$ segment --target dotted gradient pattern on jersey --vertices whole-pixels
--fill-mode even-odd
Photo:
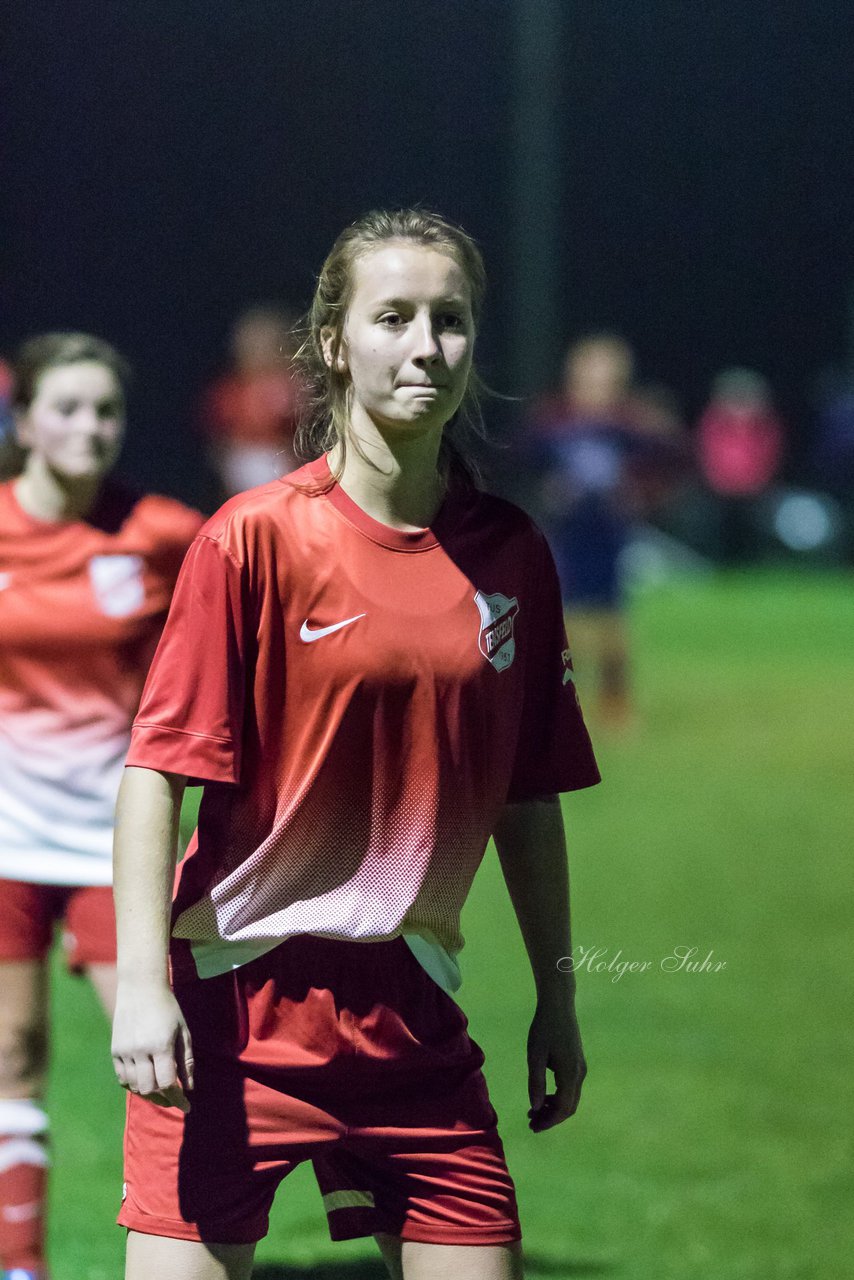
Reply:
[[[370,940],[392,936],[403,927],[431,936],[452,952],[460,949],[459,914],[490,834],[480,800],[472,785],[462,795],[458,783],[448,777],[386,776],[373,766],[386,745],[379,739],[371,749],[352,751],[345,710],[341,723],[332,728],[332,748],[317,773],[278,788],[269,834],[260,838],[249,804],[245,815],[239,802],[233,809],[229,845],[223,852],[220,877],[208,893],[178,916],[175,935],[192,940],[220,937],[238,941],[316,932],[332,937]],[[209,818],[218,824],[218,805]]]
[[[107,487],[92,518],[54,523],[33,519],[18,505],[12,482],[0,486],[0,877],[37,882],[71,884],[109,884],[111,876],[111,846],[115,800],[130,736],[130,728],[183,556],[203,518],[172,500],[151,496],[139,498],[115,486]]]
[[[275,941],[300,933],[372,940],[415,931],[454,953],[461,947],[459,913],[504,802],[593,784],[599,777],[572,685],[565,680],[567,654],[558,587],[543,539],[527,518],[508,504],[472,493],[447,504],[432,531],[406,536],[370,520],[334,488],[310,489],[313,467],[232,500],[211,520],[189,553],[136,722],[128,763],[182,773],[205,784],[198,829],[182,866],[174,913],[174,934],[193,943]]]

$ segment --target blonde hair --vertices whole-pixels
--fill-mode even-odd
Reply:
[[[301,455],[314,458],[338,445],[343,457],[349,416],[350,382],[338,365],[345,320],[354,289],[354,265],[359,258],[387,242],[403,240],[448,253],[462,269],[469,285],[474,326],[478,327],[486,284],[484,265],[478,246],[464,231],[437,214],[423,209],[373,210],[347,227],[337,238],[319,273],[312,303],[300,334],[302,340],[293,361],[308,387],[307,402],[300,421],[295,443]],[[446,429],[439,464],[446,470],[455,463],[470,474],[472,467],[462,458],[459,436],[467,429],[481,435],[480,394],[484,387],[473,368],[463,401]],[[331,361],[324,357],[322,332],[332,332]],[[449,428],[458,437],[455,442],[449,433]]]

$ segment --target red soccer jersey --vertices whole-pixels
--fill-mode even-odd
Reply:
[[[599,776],[572,682],[558,584],[545,540],[526,515],[502,500],[456,485],[430,530],[397,531],[370,518],[333,482],[324,458],[289,476],[230,500],[203,529],[187,556],[136,720],[127,763],[185,775],[206,784],[196,833],[180,872],[173,918],[173,936],[190,940],[198,972],[206,977],[253,957],[295,933],[370,940],[413,934],[453,956],[462,945],[459,914],[503,804],[594,784]]]
[[[110,484],[89,519],[47,522],[30,517],[17,502],[12,481],[0,486],[0,877],[47,883],[108,885],[114,808],[133,717],[184,553],[202,523],[202,516],[163,496],[136,497]]]

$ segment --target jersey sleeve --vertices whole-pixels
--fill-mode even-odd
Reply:
[[[560,588],[552,556],[544,537],[538,533],[535,555],[537,565],[534,574],[537,585],[531,596],[528,619],[522,716],[514,766],[507,798],[508,803],[520,802],[541,796],[586,788],[600,782],[600,776],[576,692],[571,658],[565,629]]]
[[[235,783],[240,782],[241,754],[247,653],[246,596],[243,571],[233,556],[214,539],[202,534],[192,543],[180,571],[169,614],[151,666],[133,728],[126,764],[187,776],[195,785],[208,781]]]

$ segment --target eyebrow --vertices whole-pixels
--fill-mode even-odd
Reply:
[[[460,295],[446,295],[433,301],[433,306],[452,306],[465,307],[470,305],[467,299]],[[379,299],[373,305],[377,307],[398,307],[411,306],[414,301],[410,298],[396,298]]]

